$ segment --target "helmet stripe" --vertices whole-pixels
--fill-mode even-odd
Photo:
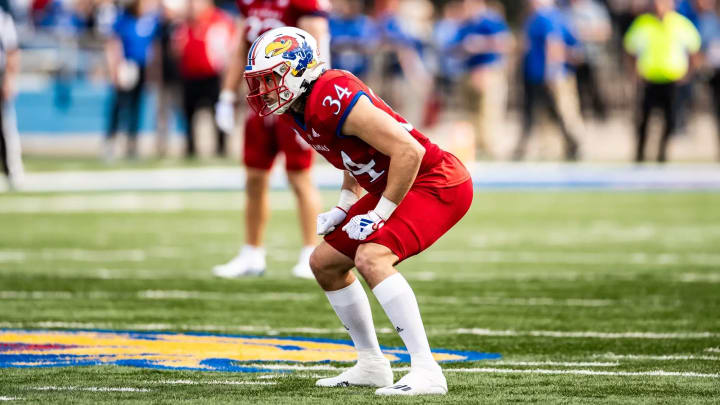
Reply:
[[[250,50],[248,52],[248,56],[247,65],[250,66],[253,64],[251,62],[254,58],[254,51],[259,41],[257,39],[251,46]]]

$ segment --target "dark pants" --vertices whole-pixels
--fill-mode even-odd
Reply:
[[[206,78],[187,78],[183,80],[183,108],[186,121],[186,157],[195,157],[195,135],[193,125],[193,119],[197,111],[203,107],[211,107],[214,116],[215,110],[215,103],[218,101],[221,87],[220,75]],[[217,135],[216,152],[218,156],[224,156],[226,151],[226,134],[218,128],[213,118]]]
[[[607,108],[599,87],[597,80],[595,67],[588,63],[582,63],[576,67],[576,74],[578,90],[578,94],[580,103],[581,110],[585,116],[591,109],[597,118],[604,120],[607,118]]]
[[[640,106],[637,127],[637,144],[635,162],[641,162],[645,160],[645,149],[647,137],[647,127],[652,112],[655,108],[659,108],[663,113],[665,124],[659,147],[658,162],[665,162],[667,158],[667,148],[670,137],[675,127],[676,111],[675,112],[677,89],[677,83],[656,84],[647,82],[644,85]]]
[[[523,123],[521,136],[515,148],[513,158],[518,160],[524,157],[526,147],[533,128],[535,126],[536,116],[535,111],[538,106],[544,106],[548,111],[552,119],[559,125],[565,144],[565,156],[567,160],[573,160],[577,159],[578,144],[574,137],[569,131],[558,109],[556,100],[549,87],[544,83],[533,83],[526,80],[524,84],[523,117]]]
[[[4,127],[3,114],[3,106],[2,98],[0,95],[0,159],[2,163],[2,168],[5,175],[9,177],[10,173],[8,159],[9,161],[9,152],[6,143]]]
[[[126,90],[115,88],[112,101],[106,138],[111,139],[116,135],[120,123],[121,113],[125,113],[124,117],[127,123],[128,145],[128,156],[134,156],[137,152],[137,135],[140,127],[142,94],[145,81],[145,69],[140,67],[139,77],[137,82],[133,88]]]

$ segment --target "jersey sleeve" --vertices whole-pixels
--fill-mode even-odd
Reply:
[[[344,124],[348,116],[359,99],[364,96],[372,100],[365,90],[365,87],[356,79],[347,75],[341,75],[318,83],[319,87],[314,91],[317,95],[314,99],[314,116],[318,126],[324,133],[331,133],[337,136],[342,136],[341,132]]]
[[[291,0],[291,5],[302,15],[308,15],[327,16],[330,10],[330,0]]]

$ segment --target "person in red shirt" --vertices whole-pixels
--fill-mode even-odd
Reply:
[[[274,117],[263,117],[249,111],[245,122],[243,160],[247,170],[246,190],[247,196],[245,218],[245,244],[236,257],[226,264],[216,266],[212,272],[217,276],[226,278],[263,274],[266,266],[263,238],[269,215],[269,178],[276,156],[282,152],[285,157],[285,166],[291,187],[297,199],[303,247],[298,263],[292,270],[296,277],[313,278],[309,265],[309,257],[317,242],[313,226],[319,205],[320,198],[312,182],[310,172],[314,152],[289,126]],[[216,120],[219,126],[229,132],[235,127],[235,105],[248,49],[258,36],[271,29],[284,26],[298,26],[306,30],[320,40],[323,57],[329,57],[328,0],[237,0],[237,5],[244,19],[240,28],[241,38],[223,84],[223,90],[216,108]]]
[[[310,34],[297,28],[285,27],[269,31],[255,41],[249,51],[245,77],[249,86],[248,102],[261,116],[278,115],[334,166],[344,172],[344,178],[338,206],[317,217],[317,233],[325,236],[324,240],[312,253],[310,265],[317,281],[324,290],[332,306],[351,336],[358,354],[358,363],[338,376],[316,381],[319,386],[342,386],[361,385],[381,387],[375,393],[383,395],[447,394],[447,384],[440,367],[432,356],[414,293],[407,282],[394,266],[404,260],[425,250],[457,223],[468,212],[473,196],[473,185],[468,171],[456,157],[441,149],[394,111],[360,80],[347,71],[327,69],[319,58],[315,41]],[[354,266],[363,276],[405,344],[411,358],[411,371],[394,385],[389,362],[380,351],[372,320],[368,298],[351,270]]]
[[[221,73],[225,68],[228,61],[226,49],[231,46],[235,33],[235,24],[231,17],[226,13],[214,6],[212,0],[189,0],[188,20],[178,27],[174,35],[174,43],[179,55],[179,64],[182,81],[182,91],[183,109],[186,120],[186,157],[195,157],[195,134],[193,122],[196,112],[203,106],[214,107],[219,98],[221,83]],[[215,129],[217,134],[216,153],[219,157],[225,154],[226,133],[219,127]]]

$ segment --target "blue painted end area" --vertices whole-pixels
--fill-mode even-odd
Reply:
[[[189,333],[171,332],[146,332],[99,330],[0,330],[0,341],[4,333],[14,335],[11,342],[0,343],[0,368],[21,368],[113,365],[165,370],[180,370],[238,372],[291,372],[289,370],[266,369],[256,363],[286,363],[292,359],[304,359],[303,363],[320,363],[334,361],[339,358],[347,359],[347,353],[352,351],[352,341],[320,338],[234,335],[223,335],[200,332]],[[500,359],[501,354],[437,349],[432,352],[451,355],[457,358],[448,361],[467,362]],[[220,349],[214,349],[215,356],[224,354],[228,357],[204,357],[204,353],[197,351],[198,337],[209,337],[208,341],[218,345],[217,338],[222,338]],[[404,348],[381,347],[384,352],[397,357],[396,363],[410,363],[410,356]],[[268,346],[274,348],[267,352],[242,361],[237,360],[237,353],[254,353],[258,346]],[[78,341],[85,342],[80,346],[67,344],[68,336],[78,335]],[[182,344],[183,336],[187,337],[188,348],[176,348],[177,344]],[[173,350],[166,351],[161,345],[167,340]],[[307,353],[287,355],[282,353],[303,351]],[[117,350],[123,347],[142,350]],[[142,341],[154,341],[146,347]],[[87,354],[81,354],[83,347],[87,347]],[[38,337],[42,338],[43,344],[37,344]],[[108,345],[108,337],[112,343]],[[337,356],[342,351],[343,356]]]

